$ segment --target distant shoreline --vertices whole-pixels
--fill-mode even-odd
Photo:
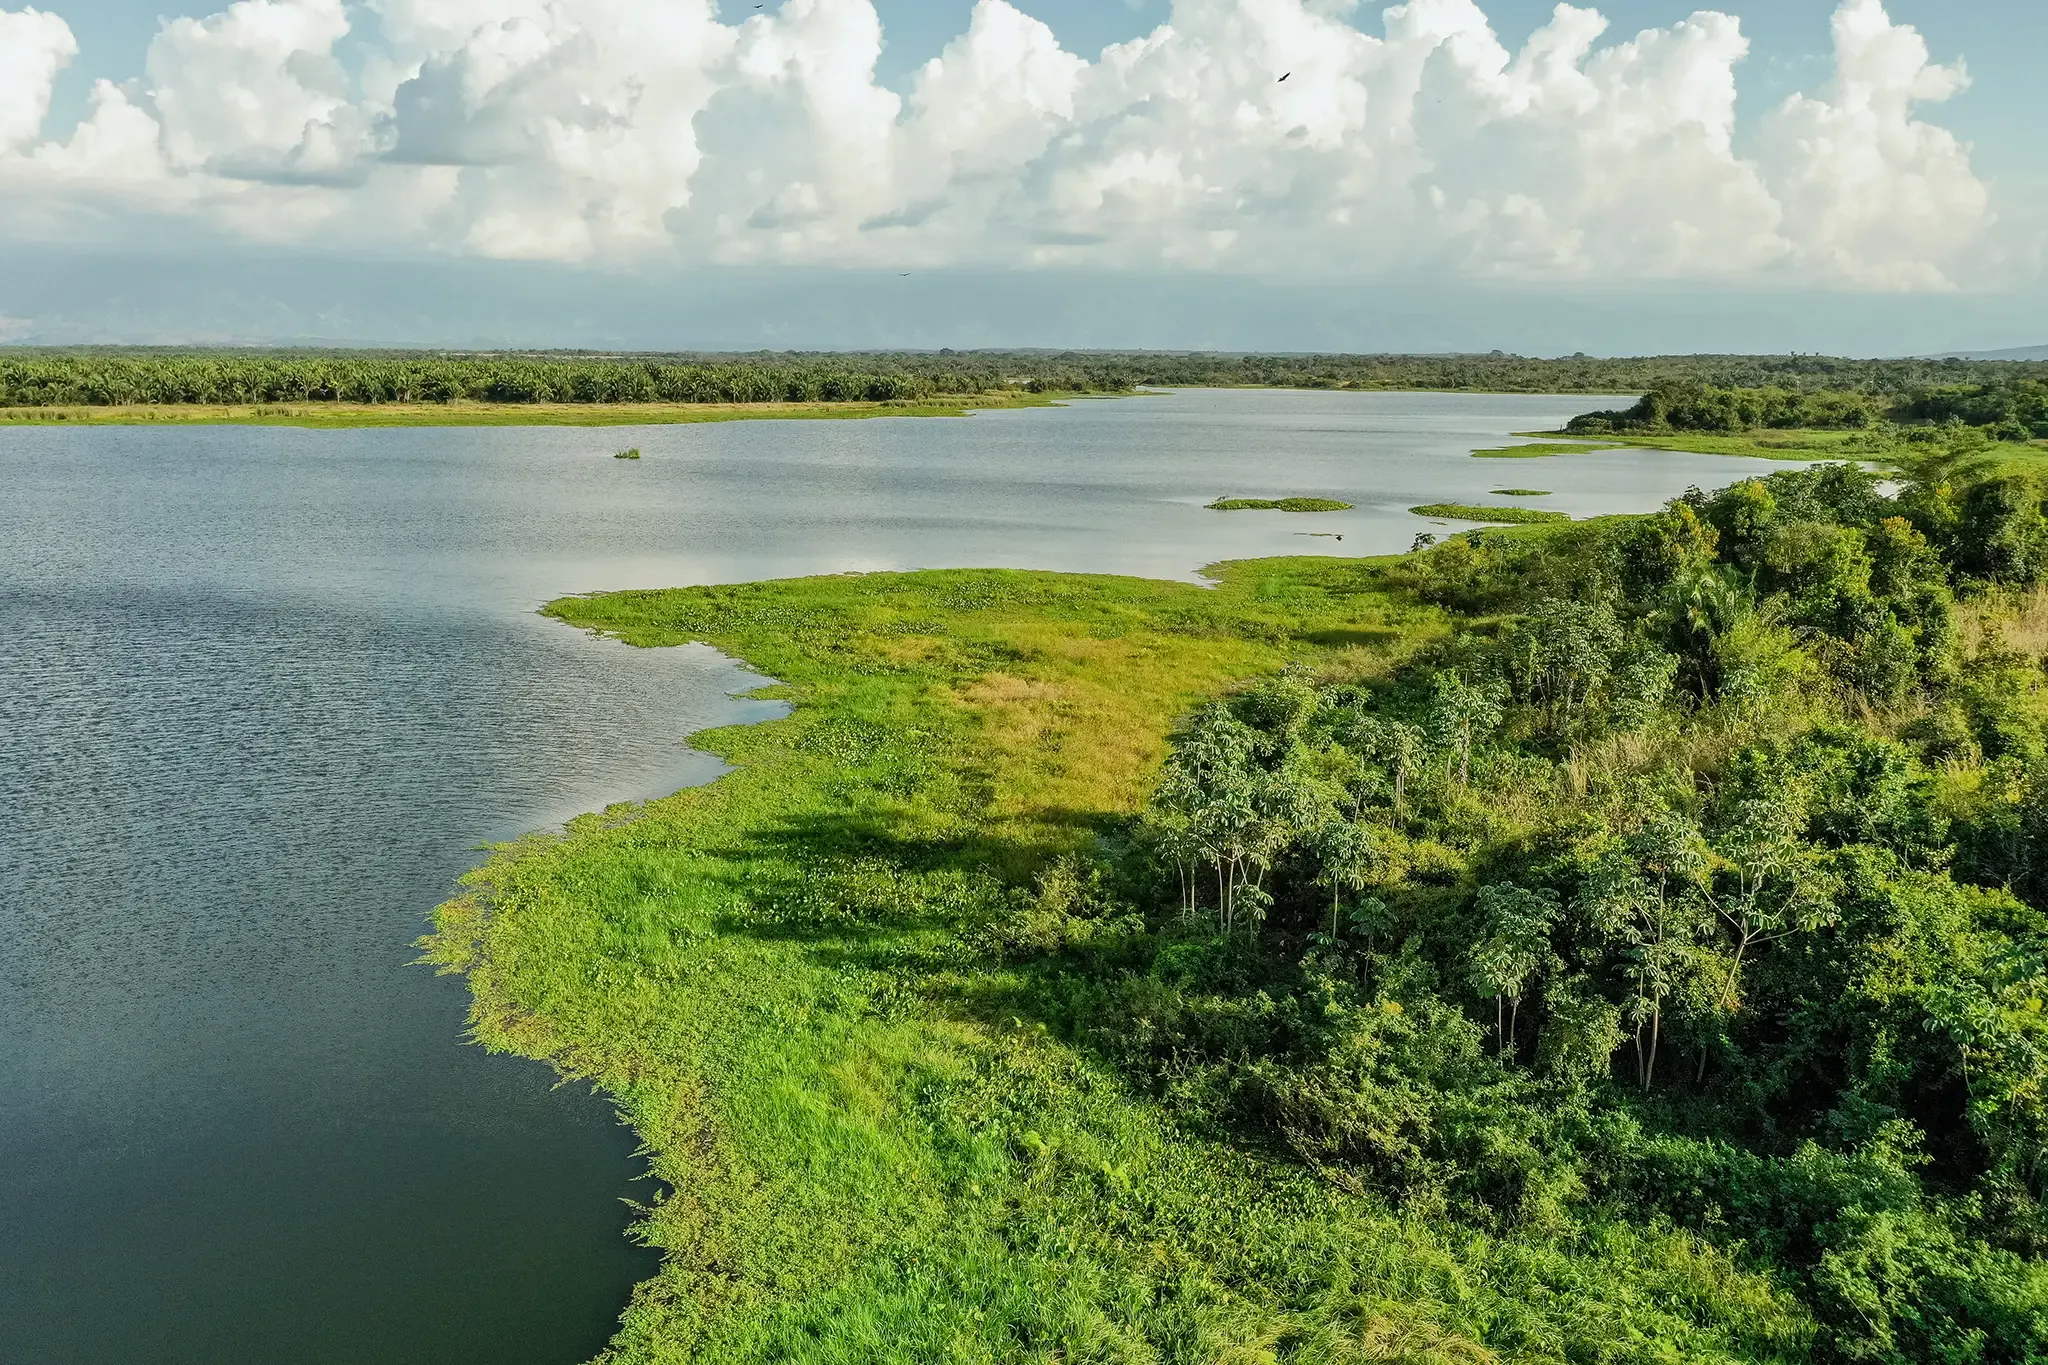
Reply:
[[[685,403],[497,403],[481,402],[360,404],[335,402],[229,405],[203,404],[153,404],[0,408],[0,427],[23,426],[243,425],[333,429],[392,427],[595,426],[661,425],[752,420],[839,420],[887,417],[964,417],[974,411],[1048,407],[1088,395],[1066,392],[994,392],[978,395],[949,395],[920,399],[844,402]]]

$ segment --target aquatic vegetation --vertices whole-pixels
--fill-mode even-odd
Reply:
[[[616,451],[613,458],[625,460],[637,460],[641,458],[641,453],[638,447],[633,447]]]
[[[1309,513],[1351,510],[1353,504],[1331,499],[1304,497],[1288,497],[1277,499],[1239,498],[1221,498],[1207,505],[1208,510],[1275,510],[1293,513]]]
[[[1553,495],[1547,490],[1540,490],[1517,488],[1498,488],[1491,491],[1491,495],[1498,496],[1523,497],[1544,497]]]
[[[1559,441],[1534,441],[1507,447],[1473,450],[1473,458],[1504,459],[1544,458],[1587,453],[1620,448],[1612,443],[1599,444]]]
[[[1515,524],[1527,524],[1569,521],[1569,515],[1561,512],[1511,506],[1497,507],[1478,505],[1440,503],[1414,507],[1409,510],[1419,516],[1447,519]]]

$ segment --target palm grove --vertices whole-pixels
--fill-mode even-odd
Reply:
[[[1040,897],[1065,930],[1037,936],[1063,957],[1066,1027],[1200,1126],[1245,1140],[1279,1143],[1333,1180],[1490,1235],[1558,1241],[1612,1217],[1693,1231],[1789,1290],[1804,1316],[1770,1351],[1830,1361],[2016,1361],[2048,1358],[2043,1088],[2048,1071],[2048,786],[2039,648],[2048,545],[2042,486],[1953,443],[1928,450],[1900,489],[1845,464],[1689,495],[1656,515],[1538,532],[1465,534],[1395,570],[1415,594],[1475,619],[1474,628],[1382,676],[1336,682],[1297,670],[1266,679],[1187,718],[1143,819],[1105,853],[1057,868]]]

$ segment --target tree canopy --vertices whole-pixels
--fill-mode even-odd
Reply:
[[[794,352],[629,354],[541,352],[456,352],[48,349],[0,348],[0,406],[97,406],[131,404],[367,403],[473,401],[499,403],[724,403],[899,400],[1006,390],[1124,392],[1139,386],[1232,385],[1378,390],[1619,393],[1673,386],[1777,393],[1772,411],[1808,410],[1820,417],[1872,406],[1858,395],[1927,395],[1931,404],[1950,391],[2038,392],[2048,365],[1954,361],[1859,361],[1810,356],[1714,356],[1540,359],[1510,355],[1298,355],[1069,351]]]
[[[2048,755],[2041,633],[2048,618],[2048,489],[1936,454],[1896,491],[1848,464],[1791,472],[1677,500],[1657,515],[1523,535],[1468,532],[1399,569],[1413,592],[1485,621],[1386,675],[1351,679],[1298,669],[1260,680],[1186,718],[1134,836],[1097,859],[1095,915],[1145,913],[1152,936],[1096,959],[1070,1022],[1147,1087],[1227,1130],[1281,1144],[1330,1177],[1487,1234],[1551,1242],[1606,1218],[1688,1230],[1790,1288],[1808,1319],[1796,1355],[1816,1361],[2037,1361],[2048,1352]]]

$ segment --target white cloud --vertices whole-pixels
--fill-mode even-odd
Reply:
[[[1845,0],[1833,19],[1836,75],[1818,99],[1795,95],[1770,115],[1765,124],[1765,164],[1804,265],[1819,272],[1878,287],[1923,288],[1947,284],[1944,267],[1968,250],[1987,225],[1990,196],[1972,170],[1967,149],[1948,131],[1914,118],[1914,103],[1944,101],[1969,84],[1963,65],[1934,65],[1918,32],[1890,22],[1879,0]]]
[[[78,52],[70,27],[55,14],[29,9],[17,12],[0,11],[0,154],[33,142],[39,134],[48,111],[55,78]]]
[[[188,215],[248,235],[540,259],[772,262],[862,266],[1011,264],[1203,267],[1356,278],[1401,271],[1515,279],[1773,280],[1898,289],[1943,289],[1981,246],[1991,207],[1962,144],[1915,112],[1965,84],[1875,0],[1841,0],[1833,79],[1765,116],[1748,151],[1738,120],[1738,72],[1749,48],[1738,19],[1712,11],[1617,41],[1597,11],[1563,4],[1519,52],[1505,48],[1475,0],[1408,0],[1367,23],[1346,0],[1176,0],[1167,24],[1089,59],[1063,50],[1051,30],[1001,0],[978,0],[968,27],[898,95],[875,79],[883,34],[871,0],[785,0],[734,25],[719,22],[712,0],[377,0],[352,12],[338,0],[240,0],[212,18],[166,22],[136,87],[97,86],[91,116],[65,141],[38,143],[55,72],[74,54],[69,29],[48,14],[0,12],[0,186],[50,216],[69,203]],[[353,77],[335,56],[345,40],[367,55]]]

